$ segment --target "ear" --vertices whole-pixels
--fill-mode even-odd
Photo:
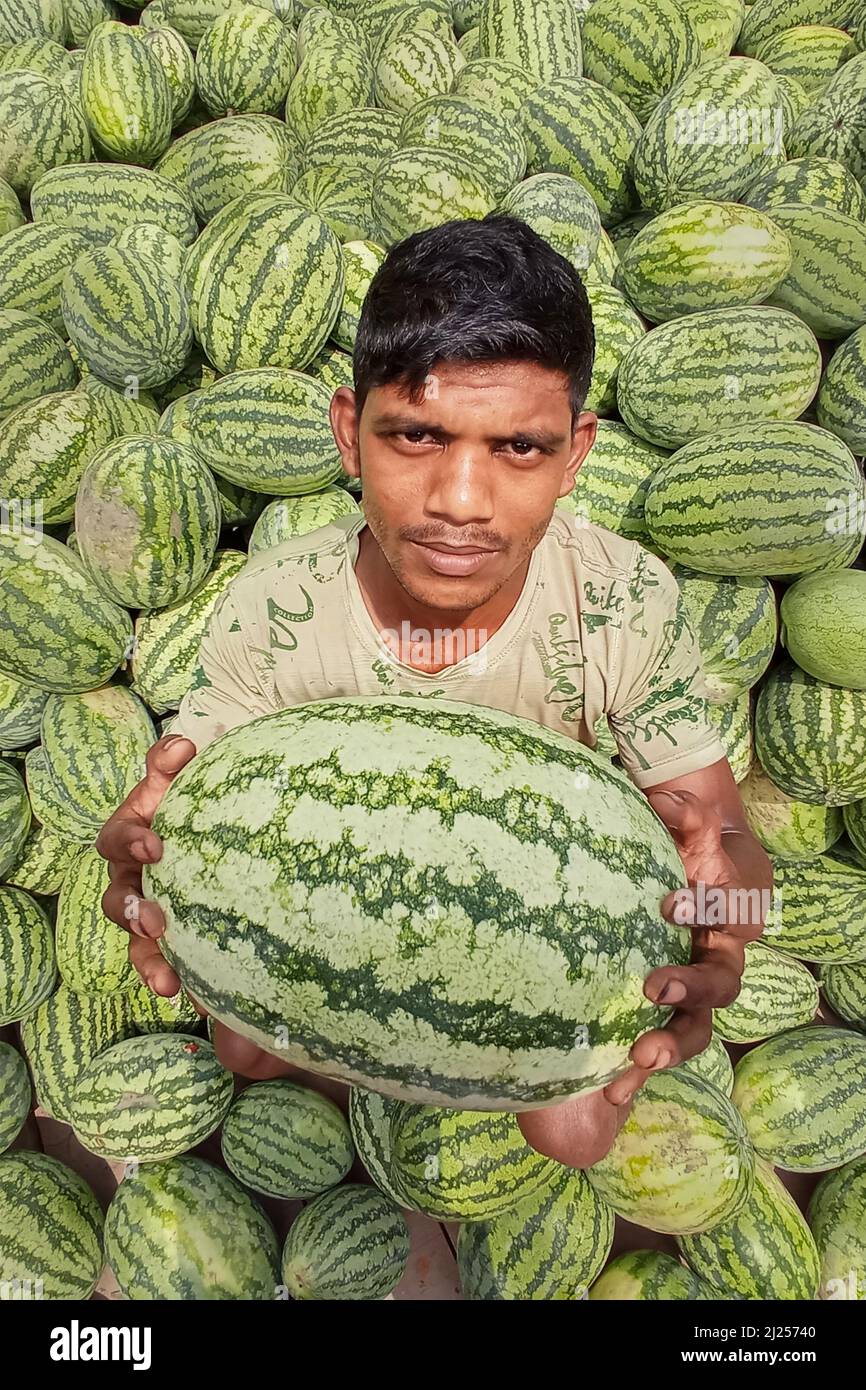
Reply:
[[[333,396],[330,407],[330,420],[336,444],[341,457],[344,471],[348,476],[360,478],[359,422],[355,394],[351,388],[343,386],[339,388]]]
[[[598,418],[593,412],[585,411],[578,416],[573,429],[570,456],[563,477],[559,497],[566,497],[572,491],[578,471],[593,447],[597,436]]]

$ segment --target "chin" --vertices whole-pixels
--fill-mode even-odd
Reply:
[[[404,588],[413,600],[432,610],[440,610],[444,613],[463,612],[481,607],[501,588],[502,580],[492,581],[488,575],[483,582],[458,579],[431,577],[429,573],[419,574],[413,571],[404,571],[397,576]]]

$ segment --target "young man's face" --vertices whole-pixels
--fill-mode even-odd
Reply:
[[[526,561],[546,530],[557,499],[570,493],[577,472],[595,440],[596,417],[584,412],[573,427],[568,387],[565,377],[531,363],[509,362],[489,364],[440,364],[428,381],[424,399],[414,405],[395,384],[371,390],[358,423],[352,390],[341,388],[332,405],[332,424],[347,472],[363,478],[364,510],[371,531],[401,585],[415,601],[432,608],[455,611],[474,609],[489,601]]]

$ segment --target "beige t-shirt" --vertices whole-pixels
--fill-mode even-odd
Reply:
[[[698,647],[672,575],[660,561],[637,544],[558,511],[533,554],[522,596],[502,627],[480,648],[433,676],[402,664],[382,640],[365,605],[354,571],[364,517],[347,517],[306,536],[291,539],[250,562],[221,596],[200,650],[199,667],[171,731],[189,737],[200,750],[229,729],[276,710],[322,699],[409,694],[497,708],[532,720],[593,747],[605,718],[627,774],[642,789],[703,768],[726,756],[706,714],[706,695]]]

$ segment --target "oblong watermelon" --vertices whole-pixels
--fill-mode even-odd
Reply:
[[[55,1158],[41,1153],[23,1151],[0,1157],[0,1283],[10,1291],[18,1284],[21,1298],[80,1301],[89,1299],[101,1271],[103,1218],[99,1204],[82,1177]]]
[[[808,1211],[808,1218],[821,1260],[821,1270],[818,1297],[822,1299],[865,1300],[866,1293],[866,1159],[859,1158],[830,1173],[820,1181],[813,1194]]]

